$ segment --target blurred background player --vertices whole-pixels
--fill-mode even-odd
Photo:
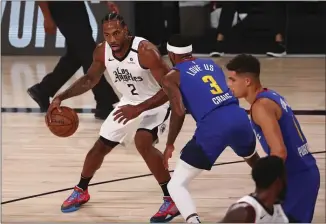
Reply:
[[[284,200],[286,192],[286,173],[284,164],[282,159],[276,156],[269,156],[260,159],[256,162],[251,172],[256,188],[254,193],[243,197],[230,207],[224,217],[219,223],[288,223],[289,221],[284,212],[280,204],[280,201]]]
[[[320,174],[315,159],[309,150],[307,140],[301,129],[300,125],[291,108],[284,98],[276,92],[262,87],[260,80],[260,63],[257,58],[250,55],[241,54],[235,57],[227,63],[226,67],[229,71],[228,78],[228,83],[235,96],[239,98],[245,98],[248,103],[251,104],[251,120],[254,131],[264,150],[269,155],[274,155],[283,159],[285,163],[287,174],[287,182],[288,188],[286,196],[282,206],[286,214],[290,220],[298,222],[311,223],[313,216],[316,202],[320,185]]]
[[[50,97],[53,97],[62,86],[82,67],[85,75],[92,62],[93,51],[97,47],[92,35],[92,30],[84,1],[50,1],[46,2],[38,1],[37,2],[42,11],[44,19],[44,29],[47,34],[55,34],[57,29],[58,28],[66,40],[66,54],[62,56],[52,72],[51,72],[44,77],[41,82],[36,84],[28,89],[28,93],[35,101],[39,106],[42,112],[46,112],[50,104]],[[101,76],[100,80],[92,89],[96,103],[95,117],[98,119],[105,119],[113,109],[113,104],[117,103],[119,100],[113,89],[104,76]],[[111,11],[116,9],[113,5],[108,3],[108,7]]]
[[[171,198],[167,189],[167,185],[170,179],[170,174],[164,167],[162,161],[162,153],[152,145],[158,140],[158,130],[160,125],[168,118],[170,111],[167,97],[158,83],[168,71],[169,67],[160,56],[158,50],[154,45],[143,38],[130,36],[127,26],[122,16],[115,13],[111,13],[106,15],[102,22],[103,30],[105,41],[95,49],[93,62],[85,76],[79,79],[66,90],[55,97],[49,109],[50,112],[53,108],[59,108],[61,101],[84,93],[91,89],[100,79],[106,68],[115,86],[122,96],[117,106],[110,114],[104,122],[100,131],[100,136],[86,157],[81,175],[80,181],[75,187],[73,192],[63,203],[61,208],[62,212],[70,212],[78,210],[82,204],[86,203],[90,198],[88,191],[88,186],[90,181],[95,173],[100,167],[104,158],[114,147],[123,142],[128,134],[135,131],[134,141],[137,149],[160,185],[164,194],[164,200],[163,204],[157,213],[151,218],[150,222],[166,222],[171,220],[180,213]]]
[[[235,151],[237,155],[245,158],[249,165],[252,165],[259,157],[255,150],[256,143],[256,139],[250,125],[250,121],[244,109],[239,107],[239,101],[234,97],[229,89],[225,80],[225,76],[221,68],[215,64],[213,60],[209,59],[197,59],[192,56],[192,45],[185,36],[175,35],[170,38],[167,47],[169,58],[173,65],[173,69],[164,77],[162,82],[163,88],[168,95],[172,109],[168,138],[164,155],[164,163],[166,168],[168,168],[168,159],[171,158],[174,147],[174,143],[183,125],[186,108],[196,121],[197,128],[193,137],[182,150],[180,158],[178,162],[171,180],[168,185],[168,189],[183,218],[189,223],[199,223],[200,221],[196,211],[195,205],[189,193],[188,188],[189,183],[204,170],[210,170],[217,159],[228,145]]]

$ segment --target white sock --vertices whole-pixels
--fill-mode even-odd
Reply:
[[[203,171],[194,167],[190,165],[179,159],[179,160],[175,169],[172,177],[168,184],[168,190],[172,198],[181,214],[185,220],[191,215],[197,213],[195,204],[188,190],[188,186],[191,181]]]
[[[200,216],[195,215],[197,216],[194,216],[190,217],[187,221],[187,223],[201,223],[199,217]]]

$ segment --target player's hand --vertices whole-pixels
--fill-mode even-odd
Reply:
[[[107,1],[107,5],[108,9],[110,12],[114,12],[118,14],[119,14],[119,9],[117,5],[113,2],[109,1]]]
[[[55,97],[52,101],[48,109],[47,114],[48,115],[46,115],[49,122],[51,123],[51,112],[55,109],[56,109],[60,112],[61,112],[60,105],[61,105],[61,101],[60,98],[56,97]]]
[[[57,27],[55,23],[52,18],[48,18],[44,19],[44,27],[45,33],[50,34],[55,34],[57,29]]]
[[[168,160],[172,157],[172,154],[175,148],[174,149],[174,145],[166,145],[166,148],[163,155],[163,164],[166,170],[170,169],[169,168]]]
[[[139,109],[137,105],[131,105],[127,104],[127,105],[120,106],[118,110],[117,110],[113,113],[114,117],[114,121],[118,120],[118,124],[119,123],[123,122],[123,124],[126,124],[128,121],[133,119],[137,117],[141,114],[141,110]]]

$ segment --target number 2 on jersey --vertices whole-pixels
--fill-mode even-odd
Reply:
[[[131,89],[131,94],[134,95],[139,95],[136,91],[136,86],[135,88],[134,84],[127,84],[128,87],[133,89]]]
[[[213,88],[210,90],[212,94],[216,95],[217,94],[222,94],[223,92],[222,90],[215,80],[211,75],[206,75],[202,77],[203,82],[208,83],[210,83],[210,86]]]

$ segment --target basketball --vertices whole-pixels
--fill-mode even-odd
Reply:
[[[72,109],[68,107],[63,106],[59,108],[61,108],[61,112],[59,112],[56,108],[50,112],[47,112],[52,114],[47,114],[45,118],[45,119],[47,126],[51,132],[55,135],[59,137],[68,137],[74,134],[78,128],[79,123],[79,119],[77,113]],[[51,118],[51,123],[50,120],[50,116]]]

